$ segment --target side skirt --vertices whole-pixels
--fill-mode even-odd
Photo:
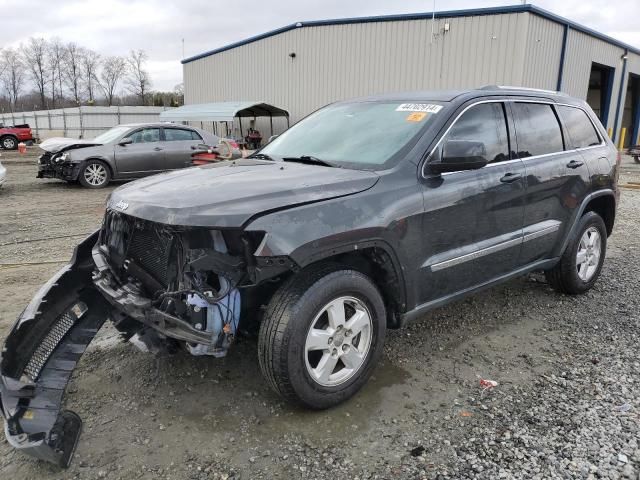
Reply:
[[[413,309],[403,314],[400,318],[399,326],[400,328],[408,323],[418,319],[431,310],[445,305],[468,296],[487,289],[509,280],[523,275],[532,271],[551,268],[559,261],[559,257],[551,259],[538,261],[523,267],[519,269],[486,282],[448,295],[420,305]]]

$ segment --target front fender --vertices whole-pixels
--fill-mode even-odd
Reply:
[[[61,410],[64,391],[79,359],[110,313],[110,306],[95,289],[91,280],[93,265],[91,250],[98,237],[97,231],[76,247],[70,263],[65,266],[40,289],[19,317],[5,340],[0,358],[0,412],[5,420],[5,432],[8,442],[15,448],[20,449],[31,455],[64,467],[68,466],[74,453],[81,430],[82,421],[74,412]]]

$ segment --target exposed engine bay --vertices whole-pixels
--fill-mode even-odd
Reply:
[[[292,267],[291,262],[284,262],[278,267],[271,267],[267,273],[258,266],[252,254],[262,236],[261,233],[188,227],[178,227],[150,222],[109,210],[105,216],[104,224],[92,253],[96,268],[93,274],[94,284],[116,311],[138,322],[116,321],[116,327],[129,336],[134,344],[146,351],[157,351],[161,343],[177,341],[193,355],[225,356],[239,329],[242,301],[241,288],[251,297],[252,288],[267,275],[276,275]]]

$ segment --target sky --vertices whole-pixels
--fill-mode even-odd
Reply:
[[[182,81],[181,59],[299,21],[404,13],[432,12],[433,0],[422,1],[412,0],[395,1],[385,0],[242,0],[238,1],[200,0],[19,0],[0,0],[0,12],[4,13],[0,25],[0,46],[18,46],[31,36],[56,37],[94,49],[104,55],[127,55],[131,49],[144,49],[149,55],[148,67],[155,90],[171,90]],[[609,35],[640,49],[640,0],[538,0],[532,4]],[[435,11],[487,7],[520,3],[516,0],[502,1],[438,0]]]

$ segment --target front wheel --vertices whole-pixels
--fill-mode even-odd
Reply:
[[[382,353],[386,326],[386,312],[382,297],[376,286],[365,274],[352,270],[346,270],[330,267],[311,267],[295,275],[276,292],[270,303],[260,329],[259,340],[259,359],[262,372],[274,390],[289,401],[314,409],[323,409],[339,404],[352,396],[366,383]]]
[[[583,293],[591,289],[599,277],[605,257],[607,241],[607,232],[603,219],[596,213],[591,211],[584,214],[580,220],[578,226],[558,264],[553,268],[545,272],[547,280],[553,288],[562,293],[573,294]]]
[[[88,160],[79,173],[78,180],[83,187],[97,189],[107,186],[111,177],[109,168],[104,162],[97,160]]]

